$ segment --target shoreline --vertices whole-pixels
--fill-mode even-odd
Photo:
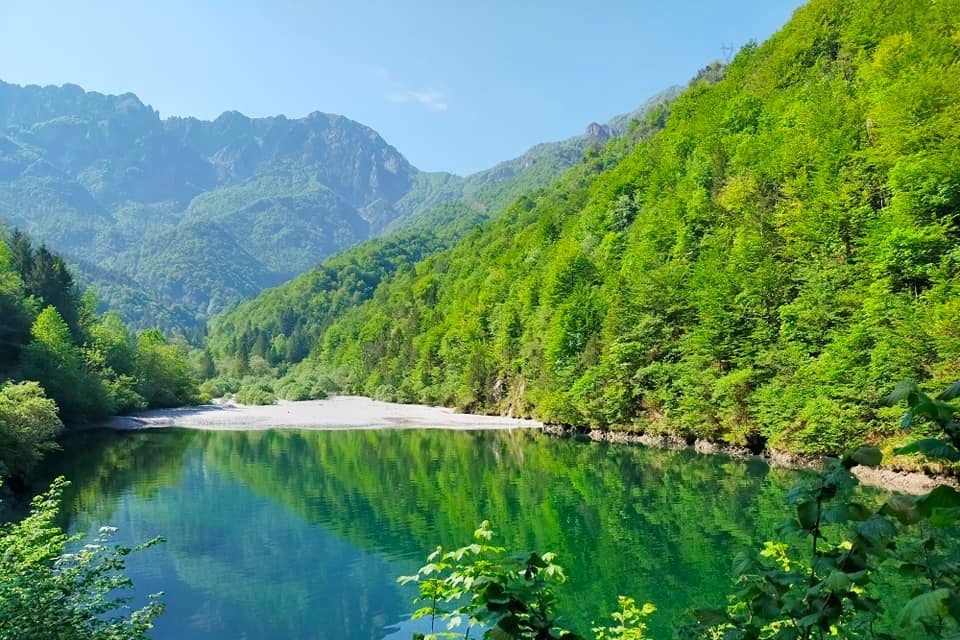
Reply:
[[[553,437],[586,439],[592,441],[672,449],[692,449],[700,455],[723,455],[735,458],[760,458],[772,467],[810,469],[819,467],[823,457],[766,449],[756,452],[744,447],[698,439],[691,443],[681,438],[624,431],[594,430],[538,422],[534,420],[502,416],[458,413],[452,409],[418,404],[402,404],[383,402],[360,396],[333,396],[327,399],[291,402],[282,400],[273,405],[243,405],[227,402],[189,407],[151,410],[128,416],[117,416],[89,427],[128,431],[162,428],[180,428],[221,431],[240,431],[274,429],[338,430],[359,429],[435,429],[468,430],[533,429]],[[914,494],[925,493],[943,483],[960,489],[960,481],[951,477],[885,467],[873,468],[858,466],[852,470],[862,484],[886,490]]]
[[[542,431],[546,434],[560,438],[585,438],[593,442],[605,442],[665,449],[691,449],[702,455],[723,455],[734,458],[758,458],[764,460],[771,468],[816,469],[822,465],[823,456],[799,454],[773,449],[765,449],[758,453],[745,447],[697,439],[692,444],[681,438],[623,431],[587,430],[558,425],[549,424],[543,426]],[[890,491],[916,495],[928,492],[941,484],[960,488],[960,482],[956,478],[940,475],[930,475],[921,471],[912,471],[883,467],[872,468],[860,465],[851,470],[863,485]]]

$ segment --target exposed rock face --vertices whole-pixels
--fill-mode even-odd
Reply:
[[[593,141],[600,142],[604,142],[609,139],[613,135],[610,128],[608,126],[599,124],[595,122],[591,122],[586,129],[585,135]]]

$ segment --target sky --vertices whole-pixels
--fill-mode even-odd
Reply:
[[[492,0],[476,1],[260,0],[83,0],[0,0],[0,80],[20,84],[73,84],[104,93],[135,93],[164,116],[189,116],[211,119],[230,109],[254,116],[283,114],[295,118],[317,111],[341,114],[374,128],[418,168],[468,174],[521,154],[533,144],[579,135],[591,121],[601,122],[632,109],[663,88],[687,82],[701,67],[752,40],[761,42],[781,27],[802,2],[795,0]]]

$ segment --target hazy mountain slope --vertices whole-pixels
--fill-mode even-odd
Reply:
[[[341,116],[315,113],[301,119],[249,118],[231,111],[210,122],[187,118],[164,119],[133,95],[107,96],[68,85],[61,87],[21,87],[0,82],[0,220],[24,229],[72,258],[83,280],[113,291],[112,274],[119,274],[163,305],[188,307],[195,323],[203,321],[209,313],[305,270],[325,257],[368,238],[373,230],[410,211],[393,207],[418,181],[418,171],[371,129]],[[168,324],[169,318],[152,316],[153,303],[131,308],[122,298],[120,310],[136,322]],[[203,287],[184,280],[197,277],[172,267],[203,264],[208,270]],[[186,229],[211,233],[208,240],[190,239]],[[244,252],[235,255],[232,243],[242,245]],[[186,255],[191,251],[205,251],[203,255]],[[151,264],[164,273],[150,272]]]
[[[284,117],[252,118],[230,111],[210,122],[191,118],[164,118],[132,94],[114,96],[85,91],[75,85],[23,87],[0,82],[0,220],[29,232],[70,257],[81,279],[105,292],[124,293],[104,296],[132,322],[165,326],[199,325],[211,314],[264,287],[291,278],[330,256],[384,231],[416,228],[419,214],[430,212],[443,202],[462,199],[472,212],[496,211],[520,193],[547,185],[558,173],[579,160],[588,146],[602,143],[610,133],[606,128],[559,143],[537,146],[522,157],[466,178],[443,173],[420,173],[373,130],[341,116],[317,113],[296,120]],[[202,265],[208,270],[202,278],[179,267]],[[154,315],[162,307],[185,309],[188,313]],[[209,239],[191,239],[186,231],[210,233]],[[390,226],[394,221],[410,218],[409,224]],[[137,301],[132,296],[136,290],[148,298]]]

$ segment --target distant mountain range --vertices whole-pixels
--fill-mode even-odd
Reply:
[[[477,211],[500,207],[528,187],[541,187],[583,157],[585,150],[625,131],[631,114],[616,117],[605,125],[591,124],[583,135],[559,142],[537,145],[520,157],[465,178],[441,172],[422,173],[372,129],[342,116],[315,112],[304,118],[250,118],[231,110],[211,122],[192,118],[164,118],[133,94],[109,95],[85,91],[77,86],[21,86],[0,82],[0,222],[25,230],[72,260],[85,283],[94,285],[106,305],[118,309],[133,325],[184,328],[200,326],[213,313],[303,272],[326,257],[375,236],[398,229],[447,201],[461,201]],[[670,88],[641,107],[638,114],[675,96],[680,89]]]

